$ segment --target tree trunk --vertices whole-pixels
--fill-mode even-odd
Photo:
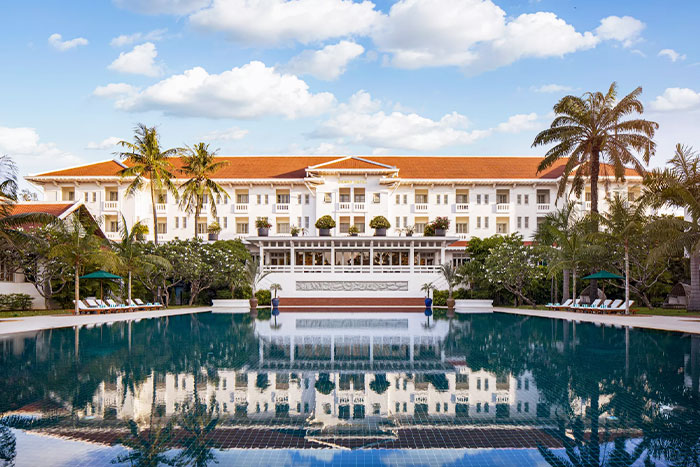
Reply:
[[[700,254],[695,253],[691,253],[690,258],[690,264],[691,290],[687,308],[687,311],[693,311],[695,312],[700,311]]]
[[[133,272],[129,271],[128,276],[128,305],[131,306],[132,300],[132,273]]]
[[[79,307],[78,303],[79,297],[79,267],[76,263],[75,268],[75,291],[74,289],[75,295],[75,306],[74,311],[75,315],[79,315]]]
[[[197,239],[198,237],[198,230],[197,232],[198,226],[198,220],[200,212],[199,199],[196,204],[195,210],[194,225],[194,238]]]
[[[154,244],[158,246],[157,218],[156,202],[155,191],[155,187],[154,182],[151,178],[150,185],[151,197],[152,203],[153,225]]]
[[[564,270],[563,271],[563,280],[562,287],[563,285],[562,294],[562,302],[564,302],[569,299],[570,299],[570,270],[566,269]]]
[[[597,148],[593,148],[591,156],[591,177],[590,181],[591,185],[591,200],[592,228],[592,232],[597,232],[599,227],[598,216],[599,211],[598,200],[598,185],[600,162],[600,150]],[[598,291],[598,287],[597,280],[593,279],[590,283],[589,295],[590,303],[597,299]]]
[[[576,287],[577,273],[576,268],[573,268],[572,273],[573,271],[573,293],[574,305],[576,304],[577,292]]]
[[[630,314],[629,303],[629,251],[628,240],[625,240],[625,314],[628,315]]]

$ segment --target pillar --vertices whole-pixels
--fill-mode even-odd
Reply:
[[[290,362],[294,362],[295,355],[294,342],[294,335],[290,336]]]
[[[411,239],[410,244],[409,259],[410,273],[413,273],[414,271],[415,257],[414,259],[415,253],[414,243]]]

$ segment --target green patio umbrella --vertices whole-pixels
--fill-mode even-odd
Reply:
[[[587,280],[598,279],[596,280],[603,279],[624,279],[624,277],[604,270],[602,270],[593,274],[583,277],[582,279]]]
[[[101,296],[100,300],[104,301],[103,300],[103,280],[109,280],[122,279],[122,277],[102,270],[98,270],[91,273],[84,275],[80,277],[81,280],[86,279],[98,279],[100,282],[100,292]]]

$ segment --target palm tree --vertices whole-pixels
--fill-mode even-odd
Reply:
[[[254,300],[257,286],[261,280],[265,277],[270,274],[271,271],[267,271],[263,272],[261,268],[260,260],[251,259],[246,262],[246,267],[244,272],[246,280],[248,284],[251,288],[251,296]]]
[[[429,298],[430,296],[430,292],[435,289],[435,287],[432,282],[428,283],[424,283],[421,287],[421,291],[425,292],[426,294],[426,298]]]
[[[73,216],[70,222],[61,225],[59,229],[59,241],[49,249],[49,257],[58,259],[71,266],[74,270],[75,290],[74,288],[75,315],[79,314],[78,302],[79,298],[80,277],[86,266],[92,263],[97,263],[109,268],[115,264],[115,256],[108,247],[104,239],[96,235],[96,227],[92,225],[84,226],[78,216]]]
[[[644,207],[644,203],[629,204],[618,195],[610,201],[608,212],[601,214],[600,219],[604,227],[603,238],[609,240],[613,244],[622,245],[624,250],[625,284],[625,313],[629,315],[629,257],[630,241],[639,236],[644,234],[643,227],[645,220]]]
[[[119,172],[119,176],[133,178],[127,189],[127,196],[133,196],[147,183],[149,184],[152,204],[154,243],[158,244],[156,201],[156,194],[164,190],[173,194],[177,200],[178,194],[177,189],[173,182],[173,167],[169,159],[182,151],[182,148],[173,148],[162,151],[160,147],[159,138],[156,128],[139,123],[135,129],[134,143],[121,140],[118,144],[127,150],[123,152],[117,152],[118,156],[127,161],[130,165]]]
[[[556,242],[560,232],[567,236],[570,229],[576,227],[575,216],[575,202],[568,202],[560,209],[546,215],[541,223],[538,227],[533,240],[539,245],[544,248],[546,254],[551,257],[555,257],[559,256],[559,250]],[[562,303],[569,299],[570,289],[571,269],[564,268],[562,272],[563,277],[562,284]],[[550,269],[550,274],[557,272],[556,269]]]
[[[643,88],[639,87],[618,101],[617,96],[617,86],[614,81],[606,94],[599,92],[589,92],[580,97],[570,95],[563,98],[554,106],[555,118],[548,129],[542,131],[534,138],[533,147],[557,143],[554,147],[548,150],[538,167],[538,172],[545,170],[563,158],[568,158],[558,188],[558,196],[563,195],[573,172],[572,191],[581,196],[585,177],[590,177],[591,197],[591,211],[598,214],[598,183],[601,163],[610,163],[613,167],[613,174],[617,180],[624,180],[625,168],[630,165],[641,174],[645,173],[644,167],[633,152],[642,153],[643,163],[648,164],[651,156],[655,154],[656,145],[652,140],[658,127],[657,123],[642,119],[627,119],[628,115],[635,113],[643,114],[643,106],[639,99]]]
[[[191,177],[181,186],[182,194],[179,206],[188,213],[194,213],[195,217],[194,226],[196,238],[197,234],[197,221],[202,210],[205,196],[211,200],[211,213],[215,218],[217,213],[215,195],[229,197],[228,193],[209,177],[228,164],[228,161],[216,161],[215,156],[217,151],[210,151],[208,144],[201,142],[191,147],[187,147],[183,156],[183,165],[181,170],[185,175]]]
[[[674,155],[669,161],[670,166],[662,170],[653,170],[645,180],[645,191],[644,198],[650,201],[653,207],[660,207],[666,205],[685,209],[685,218],[663,217],[655,221],[653,225],[656,230],[664,232],[664,241],[659,246],[654,253],[667,255],[674,254],[690,254],[690,268],[691,290],[687,308],[688,311],[700,311],[700,155],[691,148],[678,144]]]
[[[128,227],[123,214],[120,229],[120,241],[111,244],[116,255],[117,267],[120,272],[128,276],[128,303],[131,304],[132,296],[132,275],[136,272],[156,268],[163,270],[168,270],[172,268],[171,264],[164,258],[160,256],[152,254],[147,254],[142,250],[139,238],[144,226],[141,222],[137,222],[130,230]]]
[[[274,292],[274,298],[277,298],[277,293],[282,290],[282,286],[278,283],[273,283],[272,285],[271,283],[270,290],[272,292]]]

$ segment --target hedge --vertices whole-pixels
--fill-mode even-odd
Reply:
[[[0,310],[5,311],[26,311],[32,309],[32,298],[30,295],[22,293],[13,293],[11,294],[0,294]]]

